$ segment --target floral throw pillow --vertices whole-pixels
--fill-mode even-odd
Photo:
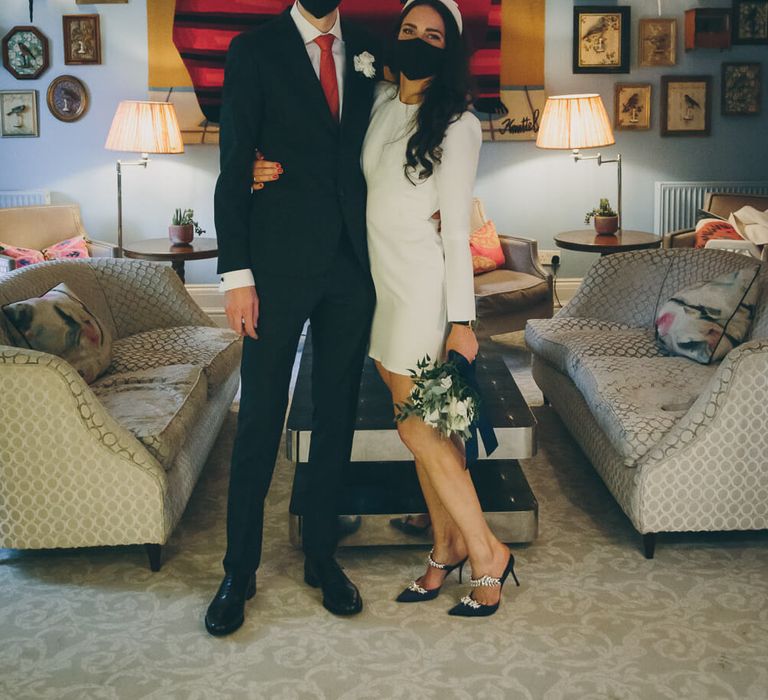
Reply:
[[[65,259],[72,259],[91,258],[90,254],[85,236],[79,236],[64,240],[46,248],[42,252],[46,260]]]
[[[488,220],[470,236],[470,246],[473,259],[473,266],[475,275],[490,271],[499,267],[503,267],[505,263],[505,256],[493,221]]]
[[[40,296],[1,307],[9,321],[31,349],[56,355],[69,362],[87,383],[91,383],[107,370],[111,361],[112,338],[108,329],[96,318],[79,298],[63,283]]]
[[[753,318],[758,297],[758,285],[757,280],[759,269],[747,268],[722,275],[710,281],[697,284],[678,292],[660,308],[655,321],[657,337],[672,352],[704,364],[720,360],[746,337]]]
[[[8,245],[0,242],[0,254],[13,259],[15,267],[18,268],[46,261],[42,252],[34,249],[29,249],[17,246]]]

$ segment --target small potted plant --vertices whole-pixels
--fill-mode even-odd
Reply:
[[[585,224],[589,223],[590,219],[594,218],[594,227],[597,234],[615,234],[619,227],[619,220],[618,215],[611,207],[608,199],[602,198],[600,202],[599,208],[592,210],[585,215]]]
[[[194,218],[194,211],[191,209],[184,210],[177,208],[172,219],[172,223],[169,227],[169,237],[172,243],[177,244],[188,244],[192,242],[195,234],[201,235],[205,232]]]

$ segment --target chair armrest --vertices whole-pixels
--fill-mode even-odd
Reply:
[[[513,236],[499,235],[500,242],[505,258],[505,267],[508,269],[529,274],[546,280],[551,277],[540,264],[538,258],[538,244],[536,240]]]
[[[681,229],[676,231],[670,232],[664,235],[662,243],[662,248],[692,248],[695,244],[695,229]]]
[[[88,261],[95,273],[108,302],[120,338],[159,328],[183,326],[215,326],[213,322],[201,309],[190,295],[176,273],[168,265],[137,260],[96,258]]]
[[[96,240],[89,240],[88,243],[89,252],[93,258],[116,258],[118,249],[116,245],[107,242]]]

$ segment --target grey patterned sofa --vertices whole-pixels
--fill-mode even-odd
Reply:
[[[636,529],[643,535],[646,557],[653,557],[656,532],[755,530],[768,528],[768,266],[764,264],[759,276],[760,298],[749,338],[717,364],[706,366],[668,353],[655,339],[653,324],[657,306],[683,288],[730,271],[761,264],[754,259],[724,251],[683,249],[643,251],[602,257],[588,273],[574,298],[551,319],[528,321],[525,339],[533,354],[533,378],[590,460]]]
[[[63,281],[110,330],[114,339],[111,365],[107,373],[89,387],[70,364],[55,356],[13,346],[8,321],[0,315],[0,548],[30,549],[132,544],[146,544],[152,570],[160,568],[161,551],[182,514],[238,388],[241,344],[238,335],[215,326],[193,301],[171,268],[151,263],[114,259],[46,262],[12,272],[0,279],[0,306],[42,294]]]

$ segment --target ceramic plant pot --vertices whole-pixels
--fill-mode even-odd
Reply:
[[[619,225],[618,216],[594,216],[594,227],[597,234],[602,235],[609,235],[614,234],[617,232]]]
[[[177,244],[182,244],[189,245],[194,239],[194,226],[190,224],[186,225],[169,225],[169,237],[172,243]]]

